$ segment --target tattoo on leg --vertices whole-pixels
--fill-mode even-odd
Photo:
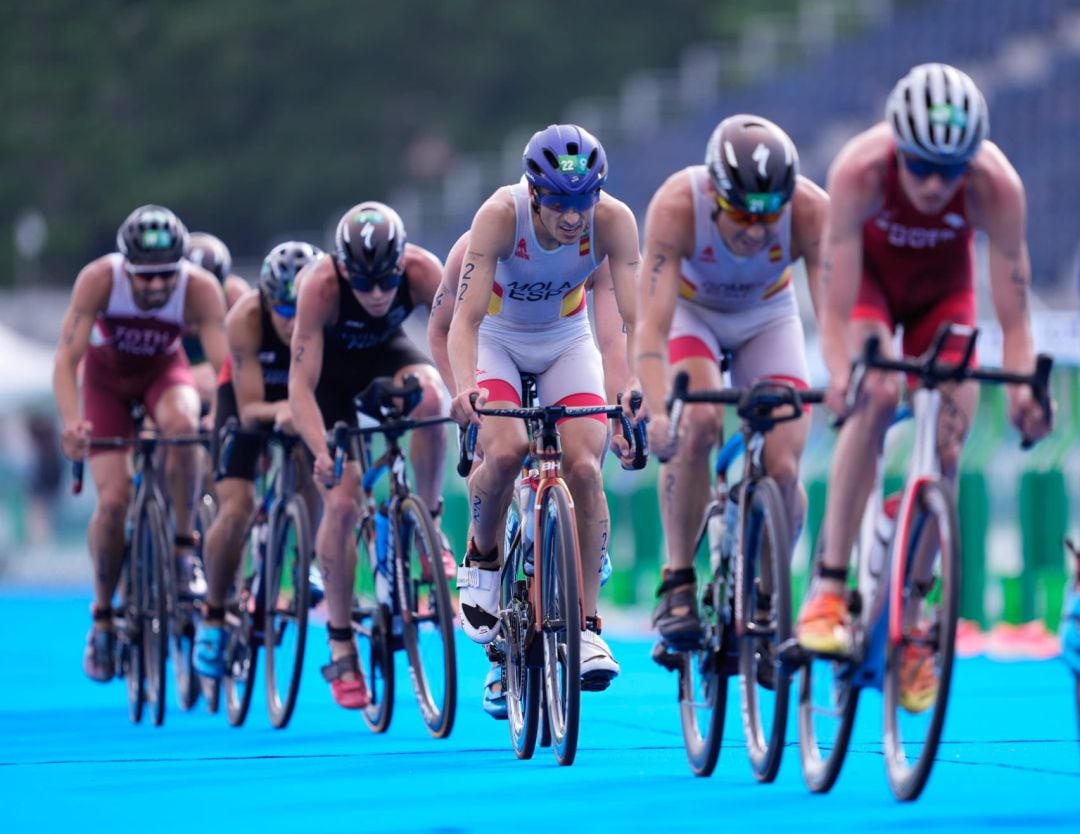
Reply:
[[[482,502],[482,498],[478,495],[473,497],[472,504],[472,519],[474,523],[478,523],[479,519]]]

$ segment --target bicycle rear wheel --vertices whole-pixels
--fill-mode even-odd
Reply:
[[[166,572],[166,561],[171,559],[167,522],[163,505],[151,496],[143,500],[136,516],[133,558],[138,562],[139,594],[139,630],[143,663],[145,672],[145,696],[150,706],[152,723],[159,727],[164,721],[170,618]]]
[[[170,654],[176,686],[178,704],[183,711],[191,710],[198,700],[201,689],[200,679],[194,667],[194,650],[196,626],[195,604],[190,601],[180,601],[176,594],[170,594],[173,606],[173,614],[170,632]],[[194,555],[204,565],[203,544],[216,515],[216,506],[211,495],[203,494],[195,507],[194,526],[197,544]],[[174,565],[170,588],[177,588]]]
[[[715,572],[710,571],[710,581],[699,586],[699,597],[704,603],[702,611],[703,640],[699,649],[678,652],[680,665],[678,669],[679,703],[683,740],[691,770],[696,776],[707,777],[712,774],[720,754],[727,701],[727,675],[725,671],[725,618],[728,608],[728,595],[723,580],[723,567],[719,566]],[[714,500],[707,508],[695,552],[700,558],[704,544],[706,564],[712,551],[719,551],[720,543],[709,541],[710,521],[724,512]]]
[[[520,528],[520,515],[513,501],[506,520],[506,546],[505,563],[501,574],[500,597],[500,608],[503,621],[502,635],[497,639],[504,642],[504,684],[506,693],[508,722],[512,745],[518,759],[530,759],[535,752],[540,713],[540,669],[538,663],[530,663],[527,655],[530,647],[535,647],[527,583],[523,573],[523,555]]]
[[[575,759],[579,729],[581,671],[580,667],[581,605],[578,577],[580,559],[574,515],[567,491],[561,486],[553,486],[544,493],[540,522],[540,564],[543,652],[543,683],[553,751],[559,765],[571,765]]]
[[[781,763],[787,724],[790,676],[780,662],[780,648],[791,639],[790,540],[786,509],[779,488],[771,478],[765,477],[746,487],[743,499],[743,527],[740,577],[737,590],[742,621],[739,642],[740,687],[744,728],[751,765],[758,782],[774,781]]]
[[[362,521],[357,536],[358,556],[355,595],[357,602],[352,614],[353,625],[358,645],[358,657],[370,695],[370,704],[362,710],[363,719],[372,732],[383,733],[389,728],[393,715],[395,688],[395,668],[391,613],[386,604],[379,602],[376,592],[376,564],[374,520],[369,516]]]
[[[888,781],[895,796],[904,802],[918,798],[929,776],[942,734],[951,681],[958,610],[960,571],[959,527],[952,495],[938,482],[921,483],[912,497],[907,523],[898,525],[899,546],[897,550],[904,564],[894,566],[894,580],[890,592],[890,621],[899,624],[899,633],[891,625],[887,651],[884,691],[884,748]],[[931,686],[924,686],[924,672],[932,669],[937,681],[936,693]]]
[[[264,642],[266,653],[266,690],[268,710],[273,727],[280,729],[287,725],[294,709],[302,676],[309,606],[309,578],[310,560],[313,546],[306,506],[300,496],[292,495],[275,515],[267,557]]]
[[[453,615],[445,571],[443,567],[441,542],[427,508],[418,496],[410,494],[395,505],[396,537],[395,581],[403,624],[403,640],[410,667],[413,685],[423,721],[434,738],[447,738],[453,727],[456,706],[457,684]]]

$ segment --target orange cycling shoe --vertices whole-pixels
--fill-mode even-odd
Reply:
[[[330,683],[332,696],[335,702],[340,706],[347,709],[363,709],[369,705],[371,699],[358,663],[358,656],[354,653],[342,657],[322,667],[321,671],[325,680]],[[342,675],[351,674],[355,675],[355,679],[349,680],[344,679]]]
[[[841,595],[828,592],[818,592],[805,602],[796,625],[796,638],[800,646],[809,651],[816,653],[842,655],[850,653],[852,640],[849,614],[845,598]]]
[[[922,713],[933,705],[937,698],[939,683],[933,652],[929,646],[922,643],[908,643],[901,649],[900,666],[900,687],[899,700],[901,707],[910,713]]]

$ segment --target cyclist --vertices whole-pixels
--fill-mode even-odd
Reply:
[[[451,395],[456,393],[447,345],[447,341],[461,268],[468,246],[469,232],[465,232],[456,242],[447,257],[441,282],[432,307],[428,325],[428,339],[433,358]],[[622,335],[622,322],[615,300],[610,267],[605,259],[585,282],[586,289],[593,292],[593,315],[599,323],[595,331],[606,339],[598,345],[606,367],[617,369],[626,367],[626,342]],[[494,661],[485,680],[483,707],[488,714],[499,719],[506,717],[506,700],[501,685],[501,665]],[[606,555],[601,567],[601,586],[611,572],[610,559]],[[482,458],[482,450],[478,447],[475,452],[477,461]],[[604,323],[606,317],[610,317],[610,323]]]
[[[98,497],[88,536],[95,579],[93,622],[84,657],[84,671],[96,681],[112,679],[115,642],[111,600],[118,582],[123,558],[125,517],[132,494],[129,454],[121,450],[89,450],[92,438],[130,435],[134,431],[128,403],[140,400],[165,437],[193,433],[198,425],[199,402],[190,367],[180,345],[180,333],[186,328],[196,333],[213,367],[220,367],[226,354],[223,293],[213,275],[184,259],[187,229],[170,209],[147,204],[130,213],[117,233],[117,252],[92,261],[79,273],[62,326],[54,370],[54,390],[62,426],[62,443],[65,454],[74,460],[90,456],[90,466]],[[175,546],[181,593],[194,598],[205,594],[205,581],[194,550],[192,510],[199,473],[196,447],[170,449],[164,470],[175,521]],[[79,366],[83,357],[81,402],[78,381]]]
[[[402,220],[392,208],[380,202],[363,202],[347,211],[337,226],[333,253],[308,267],[300,287],[297,320],[293,336],[289,396],[294,425],[314,457],[314,475],[323,500],[323,516],[317,532],[315,546],[325,586],[331,661],[323,670],[335,701],[342,707],[359,710],[370,702],[358,661],[351,620],[356,561],[355,528],[362,507],[359,464],[349,460],[338,484],[334,484],[334,463],[328,450],[326,431],[340,420],[356,425],[353,400],[375,377],[392,376],[399,386],[408,374],[419,378],[424,398],[411,414],[418,418],[438,416],[444,409],[444,391],[435,367],[402,331],[402,324],[415,305],[431,306],[441,276],[441,262],[431,252],[408,242]],[[446,444],[443,425],[413,431],[410,450],[419,496],[439,514]]]
[[[217,517],[207,533],[204,549],[208,583],[204,614],[196,635],[195,669],[203,676],[220,680],[224,670],[223,654],[227,635],[224,626],[226,596],[241,559],[248,520],[254,508],[256,468],[263,441],[256,435],[242,431],[223,443],[227,424],[234,421],[246,430],[271,426],[293,434],[287,387],[290,358],[290,343],[295,321],[298,273],[323,254],[309,243],[290,241],[275,246],[264,259],[257,288],[247,291],[234,306],[227,319],[227,335],[230,353],[222,370],[216,395],[215,416]],[[307,466],[300,468],[301,479],[305,479],[310,517],[317,518],[317,505]]]
[[[244,279],[232,273],[232,257],[229,249],[220,238],[205,232],[191,232],[185,257],[213,274],[222,286],[225,295],[226,311],[231,310],[236,303],[250,288]],[[202,404],[203,412],[208,413],[215,396],[217,384],[217,373],[207,361],[198,338],[192,334],[185,334],[182,341],[183,347],[190,363]]]
[[[1003,363],[1006,368],[1028,374],[1035,364],[1028,308],[1031,271],[1025,233],[1025,192],[1019,176],[1000,149],[988,140],[988,110],[982,94],[969,76],[948,64],[932,63],[916,66],[897,83],[887,99],[885,119],[849,141],[833,163],[827,180],[831,203],[823,278],[822,348],[831,379],[827,401],[831,410],[842,414],[850,373],[849,363],[870,334],[879,335],[884,354],[893,356],[892,331],[903,326],[903,354],[921,355],[943,322],[975,323],[973,230],[982,228],[988,237],[991,296],[1003,333]],[[795,631],[801,645],[812,651],[843,654],[851,648],[850,622],[844,594],[849,555],[861,514],[874,480],[874,461],[901,393],[895,374],[875,372],[866,376],[865,406],[852,413],[838,434],[812,595],[804,603]],[[938,448],[945,479],[955,481],[958,458],[979,397],[976,383],[945,387]],[[936,699],[937,679],[929,648],[911,644],[903,656],[901,704],[910,711],[924,711]],[[1037,440],[1049,431],[1049,421],[1025,385],[1008,387],[1009,417],[1026,439]],[[945,361],[959,360],[958,346],[946,346]]]
[[[803,333],[792,278],[792,263],[803,258],[812,298],[817,299],[821,238],[829,200],[823,190],[799,174],[798,155],[791,138],[775,124],[756,115],[740,114],[722,120],[708,139],[704,165],[693,165],[670,176],[652,199],[645,220],[645,274],[639,291],[642,314],[634,360],[650,418],[650,447],[662,457],[672,453],[665,399],[672,371],[688,372],[691,388],[722,389],[720,362],[724,352],[732,355],[731,376],[733,385],[747,385],[768,377],[806,388],[809,380]],[[696,642],[701,633],[693,565],[695,540],[709,495],[709,453],[722,428],[722,408],[711,405],[692,405],[684,412],[683,435],[674,458],[661,466],[660,506],[666,541],[666,559],[653,620],[664,640]],[[807,500],[798,478],[799,462],[809,429],[809,415],[780,425],[766,437],[764,467],[780,487],[786,503],[794,542],[803,524]]]
[[[497,635],[498,583],[500,524],[527,448],[526,428],[515,420],[481,420],[472,405],[520,406],[520,372],[535,373],[540,403],[598,405],[627,387],[628,369],[604,362],[594,342],[586,310],[585,281],[607,257],[614,296],[629,339],[633,337],[634,313],[633,289],[640,261],[636,223],[628,206],[601,191],[608,175],[605,151],[593,136],[577,125],[551,125],[531,137],[523,154],[524,181],[500,188],[478,211],[472,225],[449,332],[449,351],[457,391],[450,412],[460,424],[477,423],[484,460],[470,476],[471,536],[458,578],[463,628],[473,641],[488,644]],[[609,542],[610,522],[599,465],[609,434],[604,418],[568,420],[560,427],[567,482],[575,502],[583,566],[582,595],[586,625],[581,644],[581,677],[590,689],[605,688],[620,670],[602,636],[597,607],[601,560]],[[622,337],[616,315],[598,323],[600,342]],[[621,458],[627,450],[624,442],[612,445]]]

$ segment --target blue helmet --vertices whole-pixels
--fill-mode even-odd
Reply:
[[[569,124],[565,125],[551,125],[533,135],[526,146],[523,155],[523,168],[526,179],[532,186],[545,189],[553,193],[575,195],[597,191],[603,187],[607,178],[607,160],[603,147],[594,136],[579,126]]]

